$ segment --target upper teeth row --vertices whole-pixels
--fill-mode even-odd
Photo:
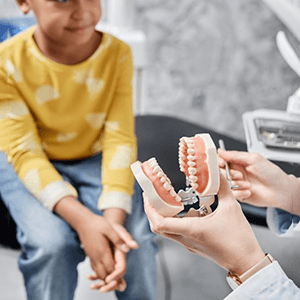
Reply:
[[[196,165],[196,161],[195,163],[196,158],[195,156],[196,152],[192,138],[184,137],[183,136],[180,140],[179,145],[179,163],[180,169],[183,173],[185,170],[185,168],[183,159],[185,158],[185,154],[184,153],[187,147],[187,154],[188,154],[187,158],[188,162],[187,161],[188,169],[188,174],[189,174],[188,178],[193,188],[196,189],[198,188],[198,184],[196,182],[198,181],[198,177],[196,176],[197,170],[195,167]]]
[[[164,189],[169,192],[171,196],[175,198],[176,201],[180,202],[181,200],[182,199],[178,196],[173,187],[170,180],[164,173],[158,164],[155,158],[152,158],[148,160],[149,164],[149,165],[152,170],[152,173],[155,174],[160,177],[160,181],[163,185]]]

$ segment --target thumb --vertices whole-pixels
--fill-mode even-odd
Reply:
[[[144,204],[145,212],[149,220],[151,229],[155,233],[161,235],[171,234],[180,235],[186,234],[193,226],[192,219],[197,219],[199,218],[189,217],[180,218],[178,217],[164,217],[157,213],[146,196],[144,196]]]
[[[228,200],[228,198],[232,198],[233,196],[232,191],[231,189],[228,181],[222,173],[221,171],[220,173],[220,188],[218,194],[218,198],[219,202],[225,201],[225,199]],[[227,197],[230,196],[232,197]]]

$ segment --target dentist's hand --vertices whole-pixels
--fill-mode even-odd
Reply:
[[[219,203],[217,209],[212,213],[204,217],[199,217],[195,211],[183,218],[173,217],[175,218],[165,218],[158,214],[144,194],[144,204],[146,213],[149,219],[152,231],[158,234],[171,239],[180,243],[192,252],[210,259],[222,267],[238,275],[242,274],[264,258],[264,253],[260,247],[254,234],[241,209],[240,205],[233,196],[228,183],[224,176],[220,173],[220,189],[218,195]]]
[[[230,164],[230,172],[234,183],[240,187],[232,191],[237,200],[257,206],[270,207],[275,207],[280,208],[292,213],[300,215],[300,182],[297,178],[288,175],[276,165],[258,154],[238,151],[225,151],[221,149],[218,149],[219,159],[219,167],[224,168],[224,160]]]

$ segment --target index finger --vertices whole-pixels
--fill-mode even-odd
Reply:
[[[116,262],[114,271],[105,278],[105,282],[108,283],[114,280],[119,280],[126,272],[126,259],[125,254],[121,251],[117,249],[115,251],[115,262]]]
[[[129,248],[126,244],[126,243],[119,234],[110,224],[105,224],[107,225],[105,229],[104,228],[103,233],[106,237],[114,246],[118,248],[122,251],[126,253],[129,252]]]
[[[223,159],[229,163],[233,163],[245,165],[253,164],[252,159],[253,161],[252,156],[250,153],[243,151],[234,151],[236,150],[230,151],[224,150],[219,148],[218,151],[219,156]]]

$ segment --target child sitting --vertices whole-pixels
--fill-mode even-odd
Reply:
[[[134,119],[132,105],[132,80],[133,68],[130,48],[125,43],[106,33],[94,30],[102,14],[100,0],[16,0],[23,13],[34,12],[38,24],[0,44],[0,191],[2,199],[8,208],[17,225],[17,237],[22,249],[19,266],[24,278],[28,299],[59,300],[73,300],[77,281],[77,265],[88,256],[95,274],[90,276],[90,280],[98,280],[90,287],[101,292],[116,291],[118,299],[133,299],[154,300],[156,287],[156,247],[144,212],[141,191],[131,173],[130,164],[136,160],[136,140],[134,132]]]

